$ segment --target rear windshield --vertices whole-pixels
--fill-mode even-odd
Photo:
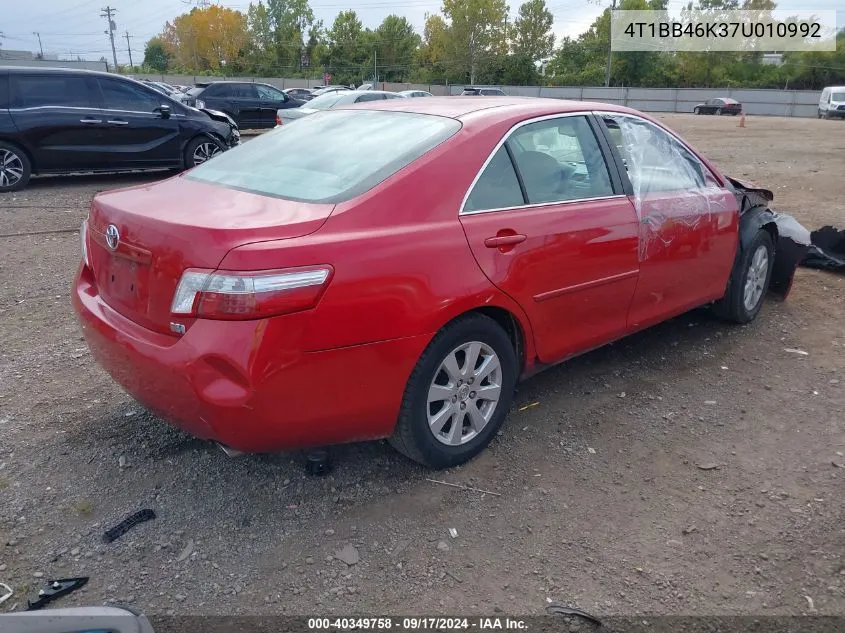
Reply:
[[[345,96],[343,91],[333,91],[316,97],[309,101],[306,108],[313,109],[326,110],[331,108],[336,104]]]
[[[412,113],[364,110],[338,110],[317,113],[280,127],[224,153],[190,171],[185,177],[243,191],[305,202],[337,203],[354,197],[370,189],[456,133],[460,128],[460,122],[450,118]]]
[[[207,86],[197,86],[188,90],[187,94],[193,97],[197,96],[207,88]]]

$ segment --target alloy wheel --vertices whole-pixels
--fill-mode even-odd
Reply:
[[[769,259],[769,255],[767,247],[761,244],[757,248],[754,253],[751,260],[746,278],[743,296],[744,308],[750,312],[754,310],[761,299],[765,291],[765,285],[768,277]]]
[[[441,443],[452,446],[463,445],[475,438],[491,420],[499,403],[502,389],[502,368],[500,360],[493,348],[483,342],[473,341],[463,344],[451,351],[440,364],[429,387],[427,402],[427,412],[429,428],[436,439]]]
[[[9,187],[13,186],[19,182],[23,176],[24,172],[24,167],[23,162],[20,157],[12,151],[5,149],[0,149],[0,187]]]
[[[204,142],[197,146],[193,153],[193,162],[195,166],[205,162],[216,155],[221,153],[222,151],[219,146],[212,142]]]

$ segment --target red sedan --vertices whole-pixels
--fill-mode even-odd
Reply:
[[[721,313],[735,322],[748,322],[758,314],[772,274],[778,230],[763,191],[732,183],[674,134],[642,113],[611,105],[538,99],[455,97],[382,101],[316,114],[268,133],[179,176],[157,183],[97,194],[83,229],[83,257],[72,298],[94,358],[137,400],[187,432],[244,451],[259,452],[387,437],[405,455],[435,468],[459,464],[481,451],[505,420],[516,382],[535,371],[713,301]],[[778,284],[785,296],[795,265]]]

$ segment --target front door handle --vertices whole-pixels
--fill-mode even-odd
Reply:
[[[85,119],[80,119],[80,122],[84,124],[98,124],[102,123],[102,119],[83,118]]]
[[[109,120],[107,121],[109,124],[118,125],[128,125],[129,122],[124,120]]]
[[[504,235],[499,235],[492,237],[486,238],[484,242],[485,246],[489,248],[501,248],[515,245],[521,243],[527,239],[525,234],[506,234]]]

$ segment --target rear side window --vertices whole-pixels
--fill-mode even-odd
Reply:
[[[239,190],[297,201],[335,203],[350,199],[370,189],[452,136],[460,129],[460,123],[452,118],[399,112],[360,110],[339,110],[332,112],[319,112],[298,120],[294,124],[281,126],[247,143],[230,150],[191,170],[186,177]],[[307,152],[286,152],[289,147],[309,147]]]
[[[361,95],[355,99],[355,102],[358,103],[371,101],[384,100],[386,95],[379,93],[369,93]]]
[[[20,108],[53,107],[94,107],[87,79],[82,76],[59,74],[20,74],[14,73],[9,76],[13,107]]]
[[[475,184],[464,206],[464,212],[479,211],[521,206],[525,203],[515,169],[506,149],[503,144],[497,151],[488,164]]]
[[[206,96],[210,96],[228,98],[257,98],[257,93],[254,85],[250,84],[217,84],[209,87]]]

